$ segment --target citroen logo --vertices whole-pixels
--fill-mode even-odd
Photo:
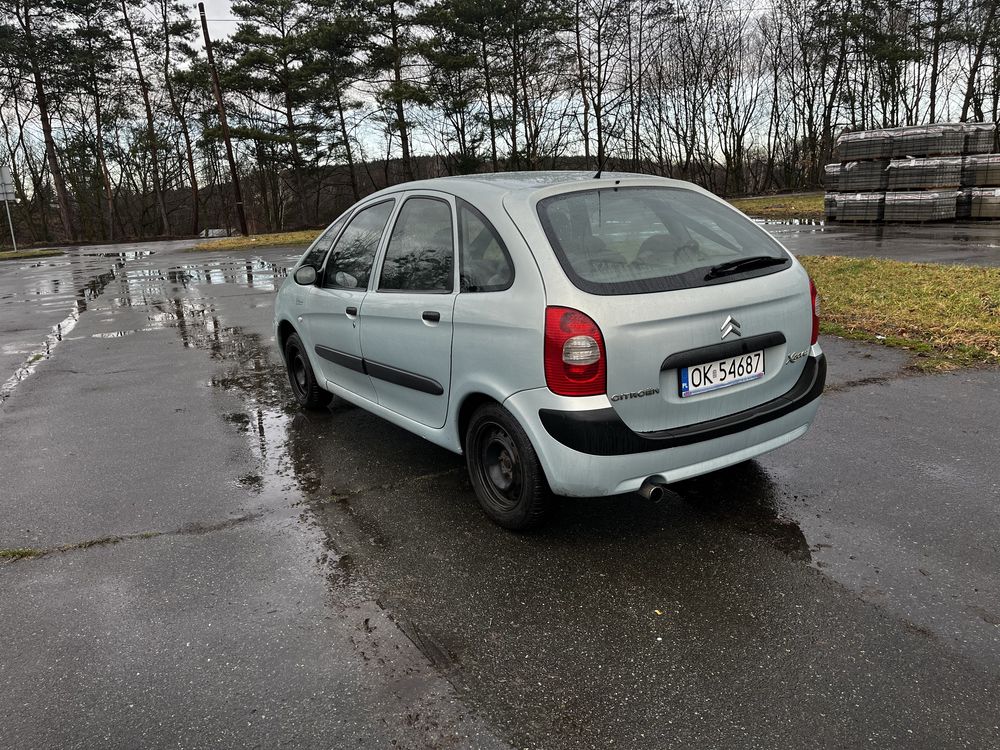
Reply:
[[[740,323],[730,315],[726,319],[720,329],[721,333],[721,338],[723,339],[727,338],[730,334],[734,334],[737,336],[741,336]]]

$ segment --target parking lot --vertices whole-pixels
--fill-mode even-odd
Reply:
[[[632,496],[558,502],[550,522],[537,533],[515,536],[488,523],[477,505],[461,459],[342,401],[320,414],[299,412],[291,396],[271,332],[272,296],[301,250],[284,248],[248,253],[183,253],[184,242],[81,249],[64,256],[0,266],[0,498],[0,549],[42,553],[0,563],[0,747],[464,747],[487,748],[1000,747],[1000,474],[997,470],[1000,370],[973,370],[919,376],[901,351],[823,337],[831,372],[818,419],[808,436],[758,460],[676,486],[657,504]],[[893,239],[783,225],[772,229],[793,250],[997,265],[1000,232],[986,227],[962,241],[940,228],[916,242],[909,228]]]

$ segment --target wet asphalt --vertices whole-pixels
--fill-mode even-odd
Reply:
[[[183,253],[175,243],[79,250],[71,256],[0,265],[0,550],[36,548],[43,556],[0,563],[0,747],[264,747],[545,748],[1000,747],[1000,487],[995,436],[1000,417],[1000,372],[992,369],[917,376],[901,352],[825,338],[831,378],[816,424],[806,437],[758,460],[678,485],[659,504],[632,497],[557,501],[549,525],[532,535],[511,535],[484,521],[459,458],[341,401],[319,415],[295,409],[271,337],[271,300],[298,251],[277,249],[251,255]]]

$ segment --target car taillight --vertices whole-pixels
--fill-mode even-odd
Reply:
[[[817,344],[819,333],[819,309],[820,305],[817,290],[814,282],[810,278],[810,288],[812,315],[812,325],[811,344]]]
[[[544,366],[547,386],[556,394],[566,396],[582,396],[599,395],[606,392],[606,355],[602,333],[595,322],[582,312],[569,308],[551,306],[546,308],[544,351]]]

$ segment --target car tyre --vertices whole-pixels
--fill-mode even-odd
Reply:
[[[538,526],[545,516],[550,501],[550,491],[536,453],[522,427],[510,413],[498,404],[486,404],[475,411],[466,431],[465,450],[469,475],[481,506],[489,518],[499,525],[510,530],[522,531]]]
[[[294,332],[288,338],[284,348],[286,367],[291,387],[296,399],[303,408],[319,410],[325,408],[332,399],[332,394],[326,391],[319,386],[300,337]]]

